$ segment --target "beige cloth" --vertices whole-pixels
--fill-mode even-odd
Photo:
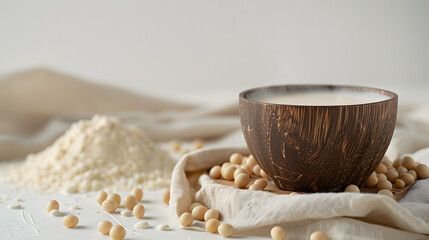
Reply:
[[[165,141],[176,139],[190,140],[200,137],[211,139],[223,137],[239,128],[237,104],[202,106],[185,104],[173,99],[167,100],[154,97],[143,96],[127,91],[106,86],[85,82],[77,78],[42,69],[37,69],[0,77],[0,160],[22,158],[28,154],[40,151],[49,145],[68,128],[74,122],[80,119],[89,119],[96,114],[106,114],[118,117],[123,122],[141,127],[154,141]]]
[[[429,237],[415,233],[429,233],[429,192],[429,183],[422,181],[399,204],[385,197],[366,194],[315,194],[292,196],[284,195],[280,196],[265,192],[252,192],[216,184],[204,174],[198,181],[202,186],[199,191],[193,193],[184,171],[204,169],[223,162],[233,152],[238,151],[247,152],[245,148],[232,148],[226,146],[236,146],[245,147],[239,124],[237,102],[222,105],[202,106],[178,103],[176,99],[165,100],[154,97],[147,97],[110,87],[87,83],[78,79],[46,70],[33,70],[0,78],[0,160],[5,160],[25,157],[26,154],[42,150],[67,129],[72,122],[82,118],[89,118],[96,113],[113,115],[120,118],[123,122],[140,126],[153,139],[159,141],[200,138],[209,139],[211,147],[221,147],[192,152],[181,159],[174,169],[172,180],[171,203],[170,208],[175,221],[179,214],[186,210],[193,198],[220,211],[224,220],[233,224],[240,233],[265,237],[271,224],[283,225],[288,233],[288,239],[307,239],[311,231],[320,230],[327,232],[332,239],[429,239]],[[398,125],[387,154],[392,160],[407,153],[411,153],[429,146],[429,110],[418,106],[407,107],[401,106],[398,118]],[[429,164],[429,150],[424,150],[415,154],[416,159]]]
[[[327,232],[331,239],[413,239],[413,234],[407,235],[403,233],[399,236],[406,236],[410,238],[396,238],[389,234],[384,235],[379,232],[381,228],[367,223],[377,224],[416,233],[429,234],[429,201],[424,203],[406,202],[399,204],[391,198],[374,194],[338,193],[322,193],[295,195],[279,195],[268,192],[260,191],[241,190],[233,187],[218,184],[206,174],[200,176],[198,182],[202,189],[194,190],[198,186],[187,178],[185,171],[189,172],[208,169],[212,166],[221,164],[226,161],[232,153],[237,152],[248,154],[248,149],[218,148],[216,149],[206,149],[193,152],[183,157],[176,166],[172,174],[170,209],[173,217],[177,220],[181,213],[186,212],[192,201],[198,201],[210,208],[217,209],[222,215],[222,220],[231,224],[240,232],[257,228],[264,232],[268,232],[273,225],[284,225],[289,233],[300,239],[307,239],[313,231],[320,230]],[[331,224],[354,230],[349,232],[339,231],[341,227],[333,228],[329,225],[323,225],[322,220],[318,223],[324,228],[304,226],[298,230],[290,227],[289,223],[295,223],[312,219],[328,219]],[[429,147],[414,156],[416,160],[429,165]],[[429,196],[429,179],[420,182],[424,183],[421,189],[414,194],[415,197],[423,196]],[[345,217],[352,217],[362,221],[352,221]],[[386,227],[384,231],[389,232],[393,230]],[[417,239],[425,239],[422,235]],[[352,223],[353,227],[348,224]]]

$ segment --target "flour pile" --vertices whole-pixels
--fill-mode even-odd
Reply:
[[[104,189],[109,190],[128,190],[134,187],[140,187],[144,189],[153,189],[169,186],[171,173],[175,163],[168,153],[160,149],[138,128],[123,125],[115,118],[103,116],[95,116],[90,120],[82,120],[73,124],[69,130],[48,148],[37,154],[28,156],[23,163],[13,163],[7,166],[3,180],[14,184],[18,187],[29,188],[40,191],[51,191],[82,192]]]

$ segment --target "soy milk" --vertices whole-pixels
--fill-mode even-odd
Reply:
[[[335,90],[293,90],[289,91],[285,90],[283,91],[259,92],[251,94],[250,99],[261,102],[277,104],[310,106],[327,106],[350,105],[364,104],[384,101],[390,99],[390,97],[376,92],[369,92],[356,91],[341,89]]]

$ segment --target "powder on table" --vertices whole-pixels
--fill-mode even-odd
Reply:
[[[108,190],[130,190],[137,186],[147,190],[169,186],[171,173],[175,162],[168,154],[160,149],[138,128],[124,125],[115,118],[97,115],[90,120],[82,120],[73,124],[69,130],[49,147],[38,154],[28,156],[23,163],[11,163],[6,169],[3,180],[14,184],[18,187],[30,188],[40,191],[54,191],[83,192],[103,189]]]

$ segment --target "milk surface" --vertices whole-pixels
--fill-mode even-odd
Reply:
[[[261,93],[261,92],[254,93],[249,96],[249,99],[261,102],[277,104],[293,105],[316,106],[325,106],[348,105],[371,103],[383,101],[390,99],[391,97],[379,93],[373,92],[354,91],[342,89],[336,90],[309,90],[273,91]]]

